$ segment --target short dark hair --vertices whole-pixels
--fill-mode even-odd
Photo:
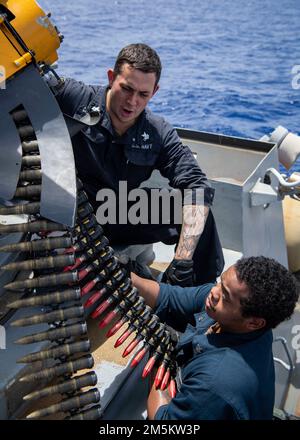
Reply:
[[[123,64],[128,63],[130,66],[143,72],[149,73],[153,72],[156,76],[156,81],[155,85],[157,85],[159,81],[161,74],[162,67],[160,59],[158,55],[154,49],[145,44],[139,43],[131,44],[123,48],[119,53],[115,63],[114,70],[115,74],[120,74]]]
[[[290,318],[293,312],[299,296],[299,286],[294,276],[282,265],[273,259],[262,256],[255,257],[243,258],[237,261],[235,265],[238,279],[246,283],[249,289],[250,294],[248,298],[241,300],[241,304],[242,316],[247,317],[255,316],[266,319],[266,328],[274,328],[281,322]]]

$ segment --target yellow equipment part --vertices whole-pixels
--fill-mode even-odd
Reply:
[[[32,52],[37,63],[53,64],[58,59],[57,50],[60,45],[60,40],[58,32],[51,22],[49,18],[34,0],[0,0],[0,14],[7,9],[15,17],[9,22],[31,52]],[[9,78],[28,64],[32,62],[32,55],[24,50],[16,38],[6,25],[2,15],[0,15],[0,64],[7,80]]]

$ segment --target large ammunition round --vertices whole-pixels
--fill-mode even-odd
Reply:
[[[63,394],[68,393],[74,392],[79,390],[82,388],[90,386],[95,386],[97,382],[97,375],[93,372],[89,372],[89,373],[69,379],[59,384],[47,387],[37,391],[31,393],[23,397],[24,400],[35,400],[59,393]]]
[[[78,318],[84,316],[84,307],[82,305],[66,308],[61,309],[46,313],[36,314],[32,316],[16,320],[11,323],[11,325],[17,327],[34,325],[42,323],[51,323],[61,321],[65,321],[69,319]]]
[[[0,252],[30,252],[43,251],[47,251],[55,249],[66,248],[70,247],[72,243],[72,239],[69,237],[52,237],[54,238],[41,239],[29,241],[21,242],[3,246],[0,247]]]
[[[14,342],[17,344],[31,344],[37,342],[48,340],[52,341],[59,340],[63,340],[74,336],[78,336],[86,334],[87,330],[87,326],[85,322],[83,323],[78,323],[65,326],[58,328],[48,330],[43,332],[39,332],[31,335],[25,336]]]
[[[73,283],[77,281],[77,272],[75,271],[73,272],[68,272],[64,273],[47,275],[34,278],[22,281],[16,281],[8,284],[4,286],[7,290],[18,290],[27,288],[46,287],[62,285]]]
[[[92,403],[98,403],[100,399],[100,394],[99,389],[95,388],[86,392],[83,392],[73,397],[64,400],[57,404],[52,405],[46,408],[36,411],[32,413],[27,416],[29,419],[42,417],[50,415],[55,413],[64,412],[70,411],[76,409]]]
[[[21,138],[24,140],[27,138],[34,136],[35,133],[33,127],[31,125],[27,125],[27,126],[18,127],[18,131]]]
[[[55,377],[68,374],[71,374],[84,369],[88,369],[93,367],[94,363],[93,357],[90,355],[88,355],[76,360],[63,363],[56,366],[44,369],[41,371],[26,375],[20,378],[20,382],[30,382],[45,379],[49,380]]]
[[[37,169],[33,170],[24,170],[20,172],[19,181],[20,182],[21,182],[40,181],[42,178],[42,171]]]
[[[61,345],[57,347],[51,348],[33,353],[27,355],[17,361],[19,363],[31,363],[42,360],[51,358],[56,359],[63,357],[69,356],[76,353],[83,352],[88,352],[91,348],[89,340],[83,340],[85,341],[80,341],[72,343],[66,344]]]
[[[2,270],[33,270],[48,269],[55,268],[64,267],[68,265],[73,265],[75,262],[75,256],[72,254],[65,254],[63,255],[51,256],[42,258],[26,260],[24,261],[19,261],[14,263],[10,263],[1,267]]]
[[[40,203],[38,202],[33,202],[35,203],[30,203],[17,205],[13,206],[8,206],[0,207],[0,215],[7,215],[28,214],[36,214],[40,212]]]
[[[37,306],[42,305],[50,305],[63,303],[69,301],[78,301],[81,297],[81,292],[80,288],[74,288],[72,289],[68,289],[64,291],[54,292],[42,295],[39,295],[28,298],[17,300],[7,305],[7,307],[15,309],[25,307]]]
[[[38,143],[36,140],[31,140],[33,141],[23,141],[22,144],[22,148],[24,153],[34,153],[39,152],[39,148]]]
[[[101,406],[100,405],[96,405],[84,411],[79,412],[72,416],[66,418],[66,419],[71,420],[97,420],[101,418],[102,416]]]
[[[40,155],[30,155],[26,156],[23,156],[21,165],[23,169],[24,168],[41,167],[41,162]]]
[[[41,185],[30,185],[26,186],[19,186],[16,190],[14,197],[17,198],[32,199],[30,198],[40,197],[41,193]]]
[[[17,110],[12,113],[12,117],[15,122],[20,122],[27,118],[27,114],[25,110]]]

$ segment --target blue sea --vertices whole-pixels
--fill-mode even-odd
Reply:
[[[40,5],[52,13],[52,18],[65,37],[59,52],[59,73],[93,84],[107,84],[107,68],[113,67],[115,58],[122,47],[132,42],[144,42],[154,47],[162,58],[163,70],[160,89],[151,102],[150,106],[152,110],[162,115],[175,126],[256,139],[271,132],[276,126],[281,125],[296,133],[300,133],[300,0],[294,0],[91,0],[80,2],[72,0],[39,0]],[[300,170],[300,160],[293,169]]]

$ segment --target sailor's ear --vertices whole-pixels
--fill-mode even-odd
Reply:
[[[113,69],[109,69],[107,72],[108,80],[110,88],[111,87],[115,79],[115,77],[116,77]]]
[[[250,317],[245,320],[247,320],[246,325],[249,331],[253,331],[261,329],[265,327],[266,325],[266,321],[264,318],[254,317]]]
[[[154,88],[154,90],[152,96],[154,96],[154,94],[158,91],[160,87],[158,83]]]

